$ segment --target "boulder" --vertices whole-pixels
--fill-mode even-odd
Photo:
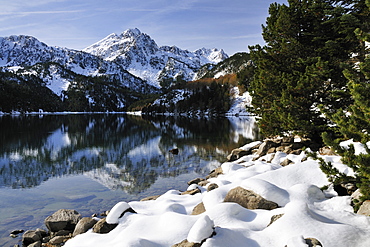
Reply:
[[[199,182],[198,185],[201,186],[205,186],[210,182],[208,180],[204,180],[204,181]]]
[[[57,232],[56,232],[54,236],[66,236],[72,233],[70,232],[72,231],[65,230],[61,230]]]
[[[205,207],[204,206],[203,202],[200,203],[194,207],[193,211],[192,211],[191,215],[198,215],[206,211]]]
[[[50,244],[54,245],[58,245],[64,242],[70,238],[71,237],[65,236],[56,236],[52,238],[51,238],[49,242]]]
[[[85,233],[86,232],[94,226],[97,222],[98,221],[89,217],[84,217],[78,222],[73,233],[73,237],[79,234]]]
[[[46,218],[44,222],[46,226],[49,230],[51,232],[57,232],[60,230],[68,230],[72,232],[74,229],[76,225],[81,218],[81,216],[77,211],[73,210],[63,209],[61,209]]]
[[[234,149],[233,151],[232,149],[231,155],[230,153],[227,157],[227,161],[231,162],[237,160],[242,157],[248,155],[252,154],[251,150],[238,149]]]
[[[42,246],[42,242],[41,241],[37,241],[27,246],[28,247],[41,247]]]
[[[41,241],[42,237],[41,233],[39,231],[35,230],[28,230],[23,234],[22,239],[23,245],[27,246],[38,241]]]
[[[239,186],[235,188],[230,190],[227,194],[224,200],[224,202],[234,202],[248,209],[263,209],[270,210],[274,209],[278,207],[278,204],[274,202],[267,200],[266,199],[250,190],[247,190]]]
[[[206,179],[217,177],[219,175],[223,174],[223,172],[222,167],[217,167],[215,170],[211,171],[209,175],[205,177],[207,178]]]
[[[270,149],[278,146],[278,144],[273,141],[269,140],[267,140],[263,142],[259,147],[256,153],[259,157],[263,156],[267,154],[268,150],[270,150]]]
[[[93,232],[98,233],[105,234],[103,233],[108,233],[115,228],[118,224],[109,224],[106,222],[106,218],[104,218],[100,220],[93,226]]]
[[[206,179],[200,178],[196,178],[191,180],[187,183],[189,185],[194,184],[198,184]]]
[[[207,191],[210,191],[215,189],[219,187],[216,183],[212,183],[207,187]]]
[[[282,162],[280,164],[281,166],[285,166],[289,165],[293,163],[293,164],[295,163],[287,158]]]
[[[363,215],[370,216],[370,200],[367,200],[363,202],[358,211],[357,214]]]
[[[202,191],[198,188],[195,189],[186,191],[181,193],[181,195],[194,195],[201,192]]]

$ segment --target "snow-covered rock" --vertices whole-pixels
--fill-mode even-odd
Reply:
[[[211,236],[213,232],[214,224],[212,220],[210,219],[208,215],[202,215],[195,223],[192,228],[191,228],[187,237],[187,240],[192,243],[200,243]]]

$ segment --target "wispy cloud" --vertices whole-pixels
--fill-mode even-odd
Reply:
[[[14,26],[4,26],[0,27],[0,32],[4,32],[9,30],[20,29],[26,29],[32,27],[37,26],[37,24],[32,24],[31,23],[27,24]]]
[[[4,12],[0,11],[0,16],[13,15],[32,15],[49,14],[65,14],[76,13],[85,12],[82,10],[53,10],[49,11],[8,11]]]

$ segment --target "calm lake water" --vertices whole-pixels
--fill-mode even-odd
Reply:
[[[159,195],[171,189],[186,190],[188,181],[194,178],[203,177],[223,162],[230,151],[256,139],[260,139],[253,120],[245,118],[196,119],[168,117],[144,117],[116,114],[85,115],[4,116],[0,117],[0,246],[13,246],[21,241],[21,234],[15,240],[8,236],[11,231],[17,229],[28,229],[44,228],[44,219],[60,208],[74,209],[84,216],[88,216],[108,210],[120,201],[138,200],[151,195]],[[169,150],[176,147],[180,150],[178,155],[171,154]]]

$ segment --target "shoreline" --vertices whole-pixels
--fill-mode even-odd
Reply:
[[[305,145],[313,147],[316,145],[304,140],[299,140],[292,138],[286,138],[279,140],[272,140],[256,141],[239,148],[233,150],[227,157],[227,161],[218,168],[210,172],[210,174],[204,178],[195,178],[192,180],[188,181],[188,189],[184,192],[179,191],[180,195],[189,195],[193,196],[197,194],[205,191],[209,192],[220,187],[215,183],[210,182],[212,179],[224,174],[225,164],[236,161],[246,156],[255,155],[254,159],[256,160],[267,155],[273,156],[276,155],[276,150],[284,148],[283,152],[299,155],[302,153],[302,147]],[[63,229],[53,232],[48,226],[49,233],[49,237],[44,234],[36,234],[47,238],[42,241],[53,245],[54,246],[61,246],[67,241],[66,243],[81,233],[85,232],[99,224],[101,225],[99,229],[94,229],[93,231],[100,234],[107,234],[117,226],[116,222],[112,224],[107,223],[109,212],[108,210],[106,214],[100,215],[104,218],[98,218],[96,214],[89,217],[80,218],[75,224],[76,226],[74,230],[82,228],[76,224],[81,220],[88,222],[88,226],[81,227],[85,230],[80,230],[79,234]],[[192,214],[197,215],[204,213],[206,209],[202,206],[198,206],[193,209]],[[164,195],[154,195],[143,198],[138,202],[153,201]],[[126,209],[124,210],[120,209],[118,213],[122,217],[126,212],[126,210],[131,209],[130,213],[137,213],[125,202]],[[281,166],[287,166],[295,162],[292,161],[284,161],[281,164]],[[110,211],[114,213],[117,210],[115,205]],[[58,231],[64,231],[64,234],[68,233],[68,235],[63,235]],[[34,233],[41,230],[30,231]],[[270,162],[271,162],[274,157],[270,157]],[[30,234],[29,230],[24,235]],[[282,147],[280,143],[285,143]],[[293,145],[296,149],[292,149]],[[276,148],[273,151],[272,148]],[[24,242],[24,236],[22,241]]]

